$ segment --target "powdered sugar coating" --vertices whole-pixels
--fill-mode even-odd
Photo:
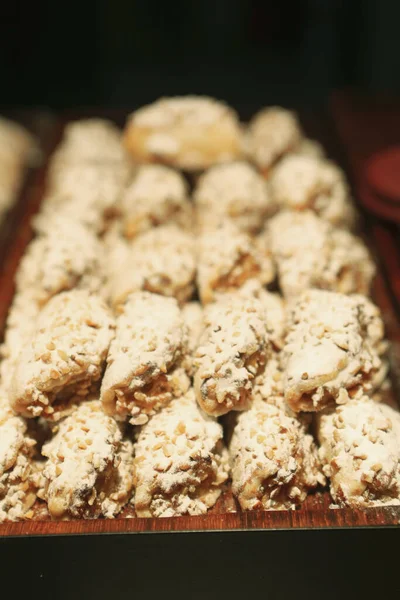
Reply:
[[[48,229],[48,219],[55,214],[83,223],[97,233],[101,233],[107,226],[108,220],[118,212],[118,204],[126,186],[133,174],[130,165],[120,164],[81,163],[68,163],[64,168],[53,173],[53,177],[48,182],[48,192],[43,202],[41,213],[35,220],[35,230]]]
[[[355,212],[351,202],[349,189],[342,171],[334,164],[326,160],[315,158],[311,156],[293,154],[286,157],[276,168],[271,178],[271,192],[273,200],[282,208],[289,208],[293,210],[312,210],[325,220],[335,225],[350,227],[354,226]]]
[[[142,107],[129,117],[124,134],[125,145],[134,158],[140,162],[162,162],[186,170],[196,170],[203,169],[218,162],[228,161],[237,158],[241,150],[240,126],[235,112],[223,103],[205,96],[182,96],[184,97],[162,98],[152,104]]]
[[[285,297],[292,298],[309,288],[321,288],[348,294],[353,293],[368,294],[375,271],[375,266],[368,251],[361,240],[347,231],[336,229],[310,211],[298,212],[285,212],[277,215],[270,220],[267,227],[268,239],[273,258],[276,263],[280,287]]]
[[[140,431],[135,446],[134,470],[135,476],[135,493],[134,500],[137,517],[168,517],[188,514],[193,515],[203,514],[214,505],[221,493],[221,486],[228,478],[229,470],[227,452],[223,445],[223,429],[214,419],[206,416],[197,406],[192,389],[186,395],[175,400],[149,421]]]
[[[307,433],[306,425],[290,411],[282,397],[270,397],[263,400],[257,399],[249,410],[238,415],[229,449],[232,463],[232,489],[243,510],[293,509],[306,499],[308,491],[325,482],[320,466],[317,448],[311,435]]]
[[[145,292],[138,292],[130,295],[120,308],[121,314],[117,317],[116,335],[111,344],[107,359],[107,366],[101,389],[101,399],[106,412],[120,419],[130,418],[132,424],[143,424],[153,414],[171,401],[174,396],[182,395],[189,386],[189,380],[180,366],[187,350],[187,330],[176,300]]]
[[[204,232],[198,239],[198,268],[197,283],[202,303],[206,304],[215,300],[219,294],[235,291],[240,288],[247,282],[254,279],[263,284],[271,282],[274,277],[274,268],[267,247],[260,244],[245,233],[239,231],[235,225],[228,221],[214,230]]]
[[[114,322],[109,310],[100,298],[83,291],[74,290],[62,293],[52,298],[40,313],[33,336],[21,352],[17,361],[10,388],[10,401],[15,411],[27,417],[43,416],[49,419],[57,420],[69,412],[72,404],[81,401],[88,393],[92,385],[99,380],[102,374],[109,345],[114,335]]]
[[[274,206],[271,200],[265,180],[256,171],[252,166],[245,162],[234,162],[215,166],[205,172],[198,181],[194,194],[196,209],[197,222],[201,229],[215,226],[221,223],[227,218],[232,219],[240,230],[250,233],[257,233],[261,228],[267,216],[274,212]]]
[[[108,120],[93,118],[69,122],[64,130],[62,141],[56,154],[52,159],[53,164],[56,162],[54,158],[84,163],[89,162],[123,161],[126,158],[121,139],[121,130]]]
[[[196,266],[194,248],[194,240],[192,236],[175,225],[170,224],[151,229],[142,234],[129,244],[120,240],[116,249],[109,258],[110,263],[109,267],[110,277],[109,287],[113,305],[118,307],[132,291],[144,290],[162,295],[175,297],[179,303],[183,303],[193,295]]]
[[[330,479],[330,490],[332,498],[337,505],[358,508],[375,506],[400,504],[400,414],[389,407],[375,402],[365,396],[321,414],[318,420],[318,437],[321,445],[320,454],[324,467],[324,472]]]
[[[101,244],[91,230],[79,223],[66,218],[54,217],[48,224],[47,230],[33,240],[29,245],[20,264],[16,277],[16,290],[23,293],[28,289],[39,305],[43,305],[53,296],[62,291],[75,288],[81,288],[93,292],[99,292],[104,284],[104,276],[102,272],[104,262],[103,251]]]
[[[121,209],[123,213],[124,233],[129,238],[135,237],[139,233],[158,225],[164,224],[168,222],[175,222],[179,224],[184,224],[190,220],[191,208],[188,199],[188,192],[187,185],[181,174],[167,167],[160,165],[145,165],[139,168],[135,177],[130,185],[123,194],[121,202]]]
[[[115,516],[129,499],[133,483],[132,469],[133,459],[133,446],[131,442],[122,440],[122,434],[120,428],[114,419],[104,414],[101,403],[96,399],[84,403],[58,425],[53,438],[43,446],[42,452],[48,459],[43,472],[45,483],[41,496],[47,501],[50,514],[54,518],[76,517],[91,518],[103,515],[109,518]]]
[[[233,295],[208,307],[204,314],[206,327],[195,355],[195,365],[197,369],[194,380],[194,385],[197,401],[206,413],[216,416],[222,415],[234,410],[246,410],[251,404],[254,379],[264,369],[270,349],[264,309],[260,301],[254,298]]]
[[[311,290],[302,294],[293,307],[289,319],[289,329],[282,355],[282,363],[285,373],[284,384],[285,398],[294,411],[317,411],[334,402],[342,404],[358,393],[371,391],[383,381],[387,370],[387,364],[383,356],[386,346],[383,340],[383,324],[379,310],[366,298],[357,295],[351,296],[316,290]]]
[[[271,168],[284,156],[288,153],[295,150],[300,143],[302,137],[302,133],[295,113],[276,106],[262,109],[251,120],[246,133],[245,144],[247,154],[251,159],[265,174],[269,173]]]

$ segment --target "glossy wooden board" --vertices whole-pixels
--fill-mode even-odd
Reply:
[[[386,507],[362,510],[340,509],[329,509],[331,500],[327,492],[318,493],[310,496],[301,508],[295,511],[241,512],[228,489],[213,509],[205,516],[156,519],[136,518],[129,507],[115,520],[76,520],[60,522],[50,521],[44,510],[40,510],[34,519],[22,522],[0,524],[0,536],[16,536],[115,533],[218,531],[239,531],[262,530],[385,527],[394,527],[400,525],[400,507]],[[392,368],[395,393],[390,397],[393,403],[400,383],[400,310],[394,290],[400,283],[396,276],[396,269],[400,269],[400,251],[393,239],[390,225],[366,218],[366,234],[381,264],[381,268],[374,287],[374,299],[382,309],[389,339],[392,343]],[[25,190],[17,210],[13,234],[10,238],[0,277],[0,326],[3,326],[14,291],[13,278],[20,259],[31,236],[30,222],[40,205],[43,195],[46,170],[44,166]],[[338,150],[338,142],[328,118],[314,115],[303,118],[307,133],[322,142],[328,150],[329,154],[343,163],[343,157]],[[62,127],[61,120],[52,137],[53,148],[61,135]],[[121,124],[124,115],[117,115],[117,119]],[[392,244],[388,259],[388,243]]]

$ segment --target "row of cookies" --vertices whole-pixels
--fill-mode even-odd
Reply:
[[[115,515],[129,499],[133,485],[136,514],[143,516],[162,516],[204,513],[217,499],[229,474],[228,455],[222,444],[223,431],[213,416],[239,410],[229,448],[231,455],[233,490],[243,508],[292,508],[305,499],[308,491],[325,482],[320,466],[331,478],[331,492],[335,500],[344,505],[364,506],[395,503],[399,493],[398,413],[362,395],[371,389],[370,378],[365,379],[343,368],[347,358],[334,356],[328,366],[325,359],[314,368],[325,381],[311,381],[312,386],[341,405],[319,415],[317,428],[321,446],[320,454],[308,428],[308,418],[289,409],[295,381],[282,367],[281,359],[292,345],[292,341],[283,341],[283,353],[279,354],[279,332],[265,325],[259,301],[233,296],[206,309],[205,328],[193,327],[193,314],[187,319],[192,328],[192,346],[176,301],[145,292],[132,294],[113,326],[112,316],[100,299],[83,291],[74,290],[56,295],[42,312],[33,339],[19,357],[8,396],[15,411],[26,416],[41,415],[57,420],[51,440],[44,445],[41,453],[49,459],[39,468],[33,457],[23,487],[32,499],[32,485],[39,481],[38,496],[47,501],[52,517]],[[367,364],[381,360],[365,346],[351,361],[366,359]],[[134,447],[122,423],[127,419],[139,426]],[[21,455],[25,459],[26,437],[4,471],[9,472]],[[334,298],[338,308],[353,298],[325,292],[309,293]],[[10,415],[3,428],[17,430],[27,421]],[[299,393],[304,394],[303,383],[309,384],[304,371],[297,381]],[[326,332],[315,332],[322,345],[330,342]],[[320,366],[335,371],[333,386]],[[99,392],[96,384],[103,364],[107,365]],[[379,335],[372,333],[377,324],[371,320],[369,330],[376,347]],[[359,337],[350,326],[348,334],[352,346]],[[5,502],[21,500],[7,492]],[[194,365],[194,392],[190,388],[190,377]],[[310,354],[300,352],[299,359],[307,360]],[[303,297],[302,303],[308,305],[313,297]],[[341,378],[343,388],[334,385]]]

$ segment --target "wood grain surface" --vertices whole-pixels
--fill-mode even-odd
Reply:
[[[275,530],[296,529],[386,528],[400,526],[400,507],[385,507],[360,510],[330,508],[331,499],[328,492],[324,491],[311,495],[300,509],[293,511],[241,512],[228,488],[215,507],[205,516],[154,519],[136,518],[132,509],[128,508],[117,518],[112,520],[75,520],[56,522],[50,520],[43,505],[38,506],[33,519],[21,522],[0,524],[0,536],[32,536],[77,534],[167,532]],[[374,299],[382,309],[388,336],[391,341],[391,358],[394,390],[388,400],[395,404],[400,386],[400,252],[398,244],[394,238],[392,225],[372,218],[364,210],[366,235],[381,267],[374,288]],[[32,234],[30,224],[32,217],[37,211],[42,200],[46,175],[46,164],[34,176],[22,195],[13,220],[14,228],[4,255],[0,278],[0,327],[3,328],[7,313],[14,291],[13,278],[20,259]],[[330,155],[343,165],[346,158],[341,149],[337,136],[328,115],[314,115],[303,115],[302,121],[308,135],[322,142]],[[48,147],[48,154],[61,137],[64,119],[60,119],[52,134]],[[125,118],[121,113],[103,114],[109,116],[121,124]],[[362,182],[358,181],[355,190],[356,198]],[[349,155],[349,165],[355,164],[353,155]]]

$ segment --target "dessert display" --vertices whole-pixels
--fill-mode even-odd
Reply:
[[[7,317],[0,357],[0,521],[181,517],[240,511],[296,510],[328,496],[332,507],[362,508],[400,505],[400,412],[388,405],[388,349],[382,313],[370,295],[376,267],[364,242],[352,232],[356,214],[343,172],[326,158],[322,146],[305,137],[295,113],[276,107],[262,109],[245,128],[231,108],[213,98],[192,96],[162,99],[131,113],[123,133],[111,122],[96,118],[69,123],[49,162],[42,204],[32,222],[33,238],[27,246],[15,274],[15,293]]]

